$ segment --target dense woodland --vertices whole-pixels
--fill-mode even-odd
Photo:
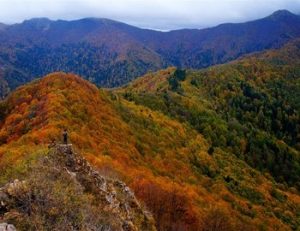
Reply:
[[[0,163],[1,169],[0,186],[15,178],[24,179],[30,173],[32,165],[47,154],[47,144],[53,140],[61,142],[61,130],[68,127],[70,139],[76,149],[105,176],[125,181],[133,190],[143,205],[152,212],[158,230],[298,230],[300,226],[300,209],[299,180],[300,174],[299,139],[299,94],[300,90],[299,75],[300,46],[297,40],[283,48],[249,56],[231,63],[197,71],[170,68],[154,73],[150,73],[121,88],[112,90],[102,90],[77,76],[58,72],[19,88],[0,103]],[[13,215],[9,220],[20,227],[24,224]],[[59,198],[53,197],[55,209],[62,208],[55,202]],[[70,198],[66,198],[66,206],[70,206]],[[90,203],[89,198],[81,198]]]
[[[246,58],[228,65],[211,68],[207,70],[194,72],[177,70],[168,79],[169,87],[155,92],[141,91],[136,92],[135,88],[125,91],[124,98],[160,111],[183,122],[187,122],[209,140],[211,145],[210,150],[211,154],[217,146],[233,153],[239,158],[246,161],[249,165],[263,172],[268,171],[276,180],[299,188],[300,176],[299,153],[300,139],[299,135],[300,123],[299,94],[300,90],[299,81],[300,72],[299,65],[299,42],[295,42],[283,49],[280,54],[269,53]],[[297,57],[291,61],[290,53]]]
[[[165,75],[170,77],[160,77],[148,75],[124,88],[121,93],[128,100],[160,112],[183,123],[187,123],[203,135],[209,143],[208,154],[214,156],[215,150],[221,149],[234,155],[262,173],[269,174],[279,183],[299,189],[300,176],[299,131],[300,127],[299,104],[300,81],[299,56],[299,40],[278,51],[272,51],[262,54],[254,55],[232,63],[207,69],[203,71],[187,71],[175,69],[170,69],[157,75]],[[254,203],[264,203],[263,196],[251,189],[241,189],[236,180],[229,177],[224,177],[228,189],[249,199]],[[207,169],[206,174],[210,177],[216,177],[218,172]],[[197,167],[199,163],[191,162]]]

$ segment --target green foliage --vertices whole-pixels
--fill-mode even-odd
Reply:
[[[274,210],[276,211],[274,212],[276,217],[280,219],[284,222],[290,224],[290,225],[292,229],[293,230],[297,230],[299,228],[300,224],[300,222],[298,220],[294,220],[291,213],[288,211],[284,211],[278,208]]]
[[[215,178],[220,174],[219,170],[215,168],[215,167],[211,165],[207,162],[205,162],[202,160],[196,155],[192,155],[190,158],[191,165],[192,165],[195,170],[196,168],[197,173],[200,174],[205,175],[211,178]]]
[[[276,199],[281,202],[285,202],[287,200],[287,196],[282,193],[275,188],[272,188],[271,193],[270,191],[271,196],[275,198]]]
[[[174,73],[168,80],[170,88],[170,90],[175,91],[179,93],[182,93],[182,89],[180,85],[180,82],[185,80],[186,76],[186,71],[184,70],[176,69]]]
[[[137,92],[133,90],[126,93],[126,98],[157,111],[161,112],[170,117],[189,124],[206,138],[212,147],[219,147],[225,151],[233,153],[241,159],[246,161],[249,165],[263,172],[268,171],[279,182],[286,183],[290,186],[300,187],[300,156],[299,152],[300,142],[300,109],[299,104],[300,100],[299,57],[299,45],[299,41],[296,41],[276,53],[262,54],[258,57],[250,57],[232,64],[219,66],[200,71],[191,71],[187,72],[177,71],[167,79],[170,90],[153,92],[141,91]],[[274,63],[274,58],[283,61]],[[208,152],[212,154],[212,148]]]
[[[265,200],[263,194],[256,190],[252,188],[245,185],[240,185],[239,182],[231,178],[227,178],[229,179],[226,179],[227,185],[228,188],[234,193],[249,200],[250,201],[255,204],[260,204],[264,203]]]
[[[9,161],[9,164],[5,166],[7,167],[1,169],[0,182],[0,186],[4,184],[17,178],[18,179],[24,179],[29,172],[30,172],[31,166],[36,165],[36,163],[39,159],[40,158],[46,154],[47,150],[44,149],[46,148],[39,147],[37,151],[33,151],[28,155],[27,155],[25,159],[20,160],[16,162],[12,161]],[[10,153],[6,154],[10,156]]]
[[[250,165],[262,171],[267,170],[280,182],[286,182],[291,185],[300,186],[296,184],[299,182],[300,171],[299,166],[299,155],[292,150],[287,145],[278,143],[271,130],[264,129],[264,124],[268,124],[271,129],[272,121],[268,122],[268,118],[273,119],[272,113],[268,116],[259,113],[256,117],[255,112],[259,112],[260,107],[256,98],[267,104],[268,100],[265,96],[245,83],[241,83],[240,91],[247,94],[246,101],[239,97],[231,98],[223,102],[220,98],[215,99],[215,103],[219,108],[216,112],[210,109],[201,107],[197,103],[187,104],[185,97],[172,92],[165,92],[153,94],[128,92],[125,93],[125,98],[148,107],[154,110],[160,111],[169,116],[177,119],[182,122],[186,122],[202,134],[210,142],[213,147],[219,147],[232,152],[242,159],[246,160]],[[296,120],[290,126],[288,121],[286,127],[298,129]],[[291,139],[296,139],[298,133],[291,129]],[[236,102],[240,102],[239,104],[241,109],[235,110]],[[257,105],[252,111],[251,105]],[[274,131],[281,131],[274,128]],[[252,98],[247,99],[250,95]],[[212,148],[209,152],[212,153]]]

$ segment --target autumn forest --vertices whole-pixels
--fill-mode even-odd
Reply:
[[[19,230],[147,230],[170,231],[242,231],[300,230],[300,39],[300,17],[280,12],[265,20],[241,25],[231,30],[241,31],[242,25],[248,29],[267,24],[268,29],[275,22],[282,21],[280,30],[284,30],[292,19],[297,21],[288,29],[290,37],[269,41],[251,46],[247,38],[242,36],[231,45],[226,39],[227,29],[218,27],[209,32],[206,39],[203,31],[182,31],[189,39],[179,47],[178,35],[148,31],[140,32],[136,29],[108,21],[101,33],[100,41],[90,33],[84,42],[75,43],[75,27],[68,28],[69,37],[63,34],[64,44],[58,44],[56,36],[39,36],[37,25],[42,27],[51,22],[43,21],[34,26],[29,21],[22,30],[28,34],[29,27],[35,32],[29,36],[39,41],[34,45],[22,39],[15,28],[0,29],[0,64],[4,67],[0,71],[0,139],[0,221],[12,224]],[[105,197],[113,206],[103,209],[103,198],[97,195],[96,184],[90,177],[91,168],[115,187],[113,194],[121,201],[129,195],[133,198],[128,208],[121,203],[115,206],[111,197]],[[68,162],[68,155],[76,152],[89,163],[87,171],[78,163]],[[63,129],[67,129],[72,151],[61,151]],[[208,39],[215,33],[222,33],[224,39],[213,41]],[[107,33],[125,42],[111,41],[103,35]],[[97,22],[88,20],[86,30],[92,30]],[[151,39],[151,33],[156,33],[161,42]],[[51,34],[63,29],[65,25],[58,25]],[[190,47],[198,37],[200,42],[194,49]],[[46,37],[53,42],[51,46],[45,45]],[[114,190],[107,186],[103,191]],[[120,214],[123,208],[128,214]],[[17,178],[20,183],[12,183]]]

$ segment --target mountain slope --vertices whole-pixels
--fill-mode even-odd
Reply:
[[[150,111],[117,103],[112,103],[106,94],[87,82],[75,76],[57,73],[19,89],[8,98],[2,105],[1,141],[0,153],[2,174],[2,181],[6,181],[14,173],[23,168],[18,166],[16,170],[9,170],[12,163],[17,163],[21,160],[28,157],[37,152],[53,139],[59,139],[61,130],[64,126],[69,129],[70,138],[73,143],[84,155],[90,162],[100,168],[100,172],[123,179],[139,192],[139,198],[146,197],[156,206],[156,217],[161,217],[160,229],[174,225],[192,228],[198,226],[199,222],[197,216],[198,212],[185,196],[186,188],[171,182],[168,177],[169,174],[183,178],[177,170],[179,166],[187,172],[192,171],[184,164],[190,160],[183,155],[189,151],[182,147],[181,141],[178,145],[170,146],[168,142],[176,143],[181,140],[188,142],[188,137],[192,136],[194,140],[203,140],[194,132],[189,134],[184,127],[179,124]],[[163,168],[162,156],[160,156],[160,150],[164,151],[161,155],[170,158],[167,169]],[[153,193],[160,193],[158,198],[148,194],[149,190],[143,191],[148,186],[153,186]],[[162,210],[161,205],[166,204],[163,215],[157,213]],[[171,192],[173,196],[172,201],[167,199]],[[177,205],[179,210],[175,214],[173,211]],[[124,119],[119,115],[121,112]],[[184,162],[178,161],[183,158]],[[159,139],[165,142],[158,142]],[[143,184],[138,183],[142,180]]]
[[[166,70],[163,74],[149,75],[137,80],[120,90],[126,99],[162,112],[181,121],[186,121],[205,136],[211,142],[211,148],[222,147],[233,152],[240,158],[247,161],[250,165],[263,171],[268,170],[278,181],[282,181],[299,188],[299,176],[300,170],[299,165],[300,157],[299,152],[300,144],[299,133],[300,129],[299,80],[300,41],[296,40],[281,49],[247,57],[230,64],[213,67],[202,71],[194,71]]]
[[[211,139],[186,122],[177,118],[169,108],[170,114],[157,110],[150,105],[163,104],[165,97],[172,96],[174,90],[169,91],[170,84],[169,79],[174,77],[175,69],[171,69],[137,80],[135,87],[129,90],[107,91],[100,90],[88,82],[72,74],[55,73],[19,88],[0,104],[0,172],[0,183],[3,184],[15,178],[22,179],[29,170],[37,156],[45,155],[48,143],[53,139],[60,140],[61,130],[67,127],[72,144],[102,175],[120,179],[130,186],[139,200],[152,212],[158,230],[210,230],[217,225],[224,230],[290,230],[299,228],[299,204],[300,198],[296,189],[276,183],[271,176],[255,170],[238,157],[229,149],[218,147],[211,150]],[[143,99],[148,102],[144,107],[141,102],[137,104],[125,99],[134,96],[135,89],[141,92]],[[152,97],[151,92],[164,93],[166,89],[168,94],[161,97]],[[193,102],[186,97],[184,101],[192,106]],[[180,94],[176,98],[181,103]],[[144,86],[150,87],[149,92]],[[181,71],[175,76],[181,76]]]
[[[299,79],[300,41],[297,40],[288,44],[279,50],[273,50],[260,54],[256,54],[228,64],[213,67],[199,71],[185,71],[174,69],[168,69],[155,74],[149,74],[116,91],[126,99],[136,104],[145,106],[153,110],[161,112],[169,117],[188,124],[199,132],[207,139],[209,146],[208,153],[214,156],[216,150],[222,150],[233,154],[239,159],[244,161],[250,166],[258,170],[266,176],[270,177],[282,184],[299,190],[300,174],[299,132],[300,126],[299,88],[300,84]],[[237,189],[233,185],[240,185],[235,180],[226,177],[226,183],[230,190],[242,196],[247,196]],[[299,217],[292,222],[299,222]],[[250,198],[255,197],[254,193]]]
[[[69,22],[61,20],[53,21],[44,18],[28,20],[22,23],[4,27],[0,32],[0,63],[2,67],[0,74],[1,90],[0,95],[6,95],[7,91],[32,80],[33,78],[57,71],[73,72],[101,86],[110,87],[119,86],[147,72],[157,70],[170,65],[179,67],[194,68],[200,68],[219,63],[223,63],[237,58],[244,54],[271,48],[278,48],[288,41],[300,35],[300,17],[286,11],[278,11],[271,16],[251,22],[236,24],[225,24],[212,28],[197,30],[181,30],[166,32],[161,32],[137,28],[126,24],[105,19],[88,18]]]
[[[32,19],[20,24],[13,25],[3,30],[1,34],[0,45],[2,64],[5,68],[2,77],[8,82],[11,89],[32,79],[55,71],[65,71],[77,73],[98,84],[105,86],[110,86],[119,85],[130,80],[133,76],[137,76],[148,71],[157,69],[163,66],[162,61],[159,55],[134,39],[126,32],[130,26],[109,20],[89,18],[70,22],[60,20],[58,21],[51,21],[47,19]]]

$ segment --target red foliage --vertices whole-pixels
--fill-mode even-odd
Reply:
[[[132,186],[136,193],[137,197],[144,201],[153,214],[156,222],[156,227],[160,230],[166,230],[175,231],[182,230],[180,231],[195,230],[200,230],[200,224],[199,217],[197,213],[194,209],[191,204],[191,200],[184,194],[182,189],[177,185],[175,183],[171,184],[167,184],[166,182],[162,185],[157,182],[150,181],[144,178],[137,178],[132,185]]]

